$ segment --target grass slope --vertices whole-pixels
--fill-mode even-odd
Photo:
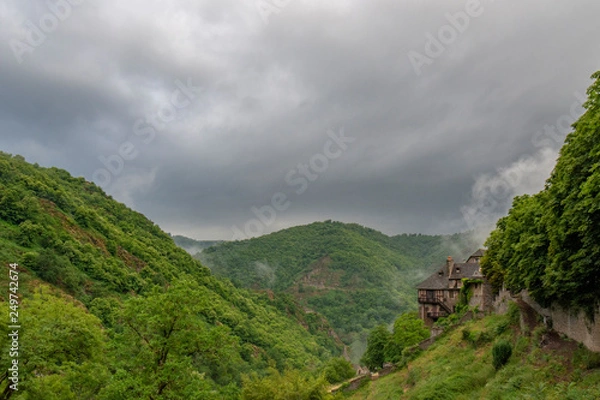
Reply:
[[[517,310],[513,315],[493,315],[480,320],[468,322],[447,333],[428,349],[402,369],[367,385],[355,392],[341,397],[353,400],[405,399],[409,400],[482,399],[489,400],[512,399],[600,399],[600,364],[598,355],[590,352],[571,341],[563,339],[553,332],[547,333],[542,326],[521,330],[518,323],[519,315]],[[507,365],[496,371],[492,365],[492,350],[494,343],[504,339],[513,345],[513,353]]]

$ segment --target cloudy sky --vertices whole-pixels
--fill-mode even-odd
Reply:
[[[581,112],[580,103],[594,71],[600,69],[600,3],[596,0],[463,1],[368,0],[126,0],[3,0],[0,11],[0,149],[44,166],[57,166],[94,181],[119,200],[148,216],[169,232],[201,239],[232,239],[325,219],[356,222],[393,234],[405,232],[446,233],[477,227],[505,214],[513,194],[538,191],[551,170],[568,126]]]

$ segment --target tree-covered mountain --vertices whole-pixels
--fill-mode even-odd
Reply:
[[[405,311],[416,310],[416,293],[415,284],[429,274],[433,268],[444,262],[447,256],[464,257],[478,247],[469,234],[458,234],[446,236],[411,235],[406,234],[391,237],[372,229],[355,224],[326,221],[291,228],[249,240],[224,243],[204,250],[199,256],[203,263],[211,268],[214,274],[229,278],[238,286],[289,293],[308,309],[317,311],[326,317],[347,344],[365,338],[368,330],[379,323],[392,323],[397,316]]]
[[[309,382],[317,392],[324,385],[318,371],[332,355],[341,354],[341,344],[330,335],[331,328],[319,314],[306,314],[290,297],[262,294],[238,288],[213,276],[210,271],[177,246],[166,233],[142,215],[113,200],[94,184],[72,177],[64,170],[28,164],[22,157],[0,153],[0,260],[4,270],[0,275],[1,299],[7,314],[9,305],[17,310],[21,327],[18,339],[19,391],[10,390],[7,369],[14,358],[9,352],[12,343],[4,323],[0,325],[1,344],[0,364],[5,372],[0,377],[0,399],[236,399],[242,397],[243,382],[253,386],[263,378],[290,369],[299,369],[302,382]],[[9,268],[15,263],[13,276],[18,276],[18,306],[9,301]]]
[[[570,307],[583,308],[591,315],[600,303],[600,70],[591,77],[595,80],[588,90],[588,101],[584,104],[585,112],[573,125],[574,130],[567,136],[559,158],[544,190],[532,196],[526,195],[516,198],[508,215],[498,221],[496,230],[492,232],[487,241],[488,251],[482,262],[482,269],[497,288],[504,284],[515,293],[525,288],[540,303],[544,305],[555,303],[566,308]]]

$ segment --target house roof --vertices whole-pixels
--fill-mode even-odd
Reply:
[[[469,257],[483,257],[485,253],[485,250],[481,249],[479,249]]]
[[[447,265],[444,264],[435,272],[417,286],[418,289],[441,289],[448,288],[448,278]]]
[[[449,257],[448,262],[442,265],[431,275],[426,279],[417,285],[417,289],[427,289],[431,290],[444,289],[449,289],[449,280],[457,280],[466,278],[475,279],[484,278],[480,270],[480,264],[477,262],[455,263],[453,262],[451,257]],[[470,259],[473,257],[480,257],[485,254],[485,250],[479,249],[468,258]]]
[[[450,276],[446,279],[452,279],[452,280],[456,279],[471,278],[482,278],[483,276],[480,272],[480,263],[455,263]]]

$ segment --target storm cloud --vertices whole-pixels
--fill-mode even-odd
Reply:
[[[393,234],[405,232],[446,233],[482,227],[506,212],[513,195],[541,190],[571,122],[582,112],[580,104],[593,72],[599,69],[600,5],[596,0],[560,1],[482,1],[303,0],[195,1],[5,0],[0,8],[0,149],[44,166],[58,166],[101,185],[107,193],[148,216],[169,232],[204,239],[232,239],[236,229],[250,236],[312,221],[331,219],[359,223]]]

